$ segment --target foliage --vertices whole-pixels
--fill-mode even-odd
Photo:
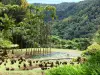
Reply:
[[[95,35],[94,37],[94,41],[98,43],[100,46],[100,30],[98,30]]]
[[[99,6],[100,1],[98,0],[96,0],[94,3],[94,0],[86,1],[86,0],[78,3],[76,3],[70,4],[69,2],[69,6],[67,5],[65,4],[67,3],[58,4],[55,6],[64,6],[62,7],[57,8],[57,12],[58,20],[54,22],[53,21],[52,30],[52,34],[58,36],[60,36],[60,38],[65,39],[69,40],[67,39],[81,38],[92,38],[94,33],[98,30],[100,22],[99,23],[100,17],[99,19],[100,12],[99,14],[100,10],[100,4]]]
[[[95,54],[90,56],[89,60],[87,61],[90,63],[96,64],[95,63],[99,64],[100,62],[100,50],[97,51],[95,51]]]
[[[24,8],[25,8],[29,5],[28,4],[26,0],[1,0],[2,3],[6,5],[10,4],[13,5],[19,5]]]
[[[59,4],[51,4],[51,5],[56,7],[56,11],[58,19],[51,24],[52,26],[52,34],[56,36],[58,36],[62,39],[71,40],[75,38],[92,38],[94,34],[99,28],[100,20],[99,22],[100,18],[99,16],[100,14],[100,4],[99,6],[100,2],[99,0],[93,1],[95,0],[84,0],[84,1],[77,3],[66,3],[66,2]],[[34,4],[34,5],[39,6],[45,6],[48,4],[36,4],[38,3]]]
[[[99,50],[100,52],[100,45],[96,43],[95,43],[91,45],[86,49],[87,50],[83,52],[83,55],[95,55]]]
[[[74,66],[70,65],[67,65],[69,66],[60,66],[56,68],[51,68],[53,69],[48,70],[46,75],[82,75],[80,74],[85,75],[83,73],[85,72],[82,72],[82,68],[79,66],[72,67]]]
[[[8,40],[7,40],[0,38],[0,48],[11,48],[12,46],[12,42],[11,42]]]
[[[11,39],[11,30],[14,26],[14,18],[13,20],[10,16],[9,18],[7,14],[4,14],[4,18],[2,17],[0,17],[1,22],[0,25],[0,26],[2,29],[1,28],[4,38],[7,39]]]
[[[76,43],[76,48],[78,48],[80,50],[86,50],[88,46],[90,46],[92,42],[90,42],[91,40],[87,38],[78,38],[80,39],[76,39],[72,40]]]
[[[94,54],[96,55],[92,55],[91,58],[90,56],[87,62],[83,64],[79,65],[72,65],[74,66],[70,65],[66,65],[62,66],[62,65],[58,67],[54,68],[51,69],[46,71],[46,75],[99,75],[100,73],[100,59],[99,61],[100,55],[100,51],[99,51]]]
[[[60,36],[52,36],[51,39],[52,43],[52,47],[56,48],[60,48],[60,44],[61,40],[59,37]]]
[[[52,47],[57,48],[70,49],[75,49],[82,50],[86,50],[89,45],[91,45],[90,39],[86,38],[78,38],[71,40],[66,40],[62,39],[58,36],[52,36],[51,39],[52,43]]]
[[[3,37],[8,40],[13,42],[15,44],[19,44],[20,49],[21,48],[24,47],[22,48],[29,47],[42,47],[46,46],[47,48],[47,42],[49,42],[50,28],[49,30],[50,26],[51,25],[47,25],[46,21],[45,23],[45,18],[49,18],[50,20],[50,21],[56,18],[56,14],[55,10],[56,11],[55,7],[51,6],[43,6],[45,7],[39,6],[40,7],[36,6],[30,4],[29,6],[26,0],[13,0],[15,1],[9,0],[2,0],[0,4],[1,8],[0,6],[0,30],[3,34]],[[47,12],[50,14],[45,14]]]
[[[92,64],[94,65],[88,64],[89,65],[86,64],[84,65],[74,66],[70,65],[64,66],[60,66],[56,68],[53,68],[47,71],[46,70],[46,75],[99,75],[100,73],[99,69],[100,71],[99,65],[100,67],[100,64]]]
[[[51,38],[52,46],[53,48],[57,48],[70,49],[74,49],[75,46],[74,45],[75,43],[74,42],[70,40],[66,40],[62,39],[58,36],[52,36]]]
[[[44,4],[28,4],[26,0],[1,0],[2,3],[0,3],[0,31],[5,34],[3,34],[5,38],[9,39],[11,41],[15,44],[19,44],[21,48],[22,47],[31,47],[36,46],[33,44],[36,44],[37,47],[47,47],[47,44],[50,44],[50,34],[53,34],[54,36],[55,37],[51,37],[52,45],[52,47],[61,48],[75,49],[84,50],[91,44],[90,41],[91,38],[87,39],[88,37],[92,37],[93,33],[100,27],[98,27],[99,23],[99,13],[95,13],[98,12],[99,12],[99,8],[98,1],[97,2],[91,1],[85,1],[77,3],[69,3],[53,4],[50,6],[46,4],[42,5]],[[58,19],[56,21],[52,22],[50,22],[50,21],[55,19],[58,15]],[[50,28],[52,25],[52,29]],[[53,31],[52,32],[52,33],[49,32]],[[88,7],[85,6],[87,5]],[[7,36],[5,35],[8,34]],[[56,15],[57,12],[57,16]],[[63,12],[63,16],[62,14]],[[89,11],[91,12],[88,12]],[[78,39],[75,39],[76,38]]]

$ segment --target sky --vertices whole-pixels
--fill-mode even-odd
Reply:
[[[64,2],[75,2],[84,1],[82,0],[27,0],[29,4],[30,3],[41,3],[52,4],[56,4]]]

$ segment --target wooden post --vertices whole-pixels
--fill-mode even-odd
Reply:
[[[45,53],[45,48],[43,48],[43,57]]]
[[[38,49],[36,48],[35,54],[38,55]]]
[[[14,54],[14,49],[12,49],[12,54]]]
[[[32,48],[31,48],[31,52],[30,55],[32,55]],[[32,46],[31,46],[32,47]]]
[[[35,52],[36,52],[36,48],[34,48],[34,55],[36,55]]]
[[[39,49],[40,55],[41,53],[41,46]]]
[[[32,48],[32,52],[31,52],[33,56],[33,46]]]
[[[27,55],[27,42],[26,45],[26,51],[25,55]]]
[[[39,54],[39,46],[38,48],[38,56]]]
[[[34,48],[32,51],[32,55],[34,55]]]

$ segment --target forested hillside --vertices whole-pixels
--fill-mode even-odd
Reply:
[[[58,36],[59,36],[64,39],[68,39],[81,38],[91,38],[98,29],[100,24],[100,0],[84,0],[86,1],[82,1],[78,3],[65,3],[57,4],[53,4],[53,6],[55,6],[57,10],[57,13],[58,19],[54,22],[53,23],[52,27],[53,25],[52,34]],[[46,5],[44,4],[40,4],[41,5]],[[39,5],[39,4],[35,4],[35,5]]]
[[[81,50],[81,49],[84,50],[91,44],[91,37],[93,40],[93,37],[96,31],[98,31],[100,23],[100,1],[98,0],[87,0],[76,3],[68,3],[54,4],[50,4],[50,6],[47,4],[40,4],[34,3],[36,4],[30,4],[25,0],[0,0],[0,38],[2,38],[11,42],[14,44],[18,44],[20,48],[31,47],[43,47],[47,45],[47,41],[50,40],[50,37],[45,36],[49,33],[50,36],[50,30],[52,35],[51,38],[51,47],[62,48],[77,49],[77,48]],[[52,28],[51,30],[50,28],[50,24]],[[48,40],[45,39],[49,38],[48,39]],[[83,46],[84,44],[84,48]],[[51,22],[52,21],[54,22]]]

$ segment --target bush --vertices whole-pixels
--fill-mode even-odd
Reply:
[[[96,52],[100,51],[100,45],[96,43],[95,43],[91,45],[87,48],[87,50],[83,52],[83,55],[95,55],[96,53]]]
[[[88,64],[79,65],[75,66],[70,65],[66,66],[61,66],[56,68],[52,68],[52,69],[46,71],[46,75],[100,75],[100,64],[94,64],[92,65],[88,63]]]
[[[84,75],[84,73],[81,69],[83,68],[80,66],[75,66],[69,65],[67,66],[60,66],[56,68],[53,68],[47,71],[46,70],[46,75]]]
[[[69,49],[78,49],[76,47],[76,43],[75,42],[71,40],[67,40],[66,44],[66,48]]]
[[[95,54],[90,56],[88,60],[88,62],[94,64],[94,63],[99,64],[100,64],[100,51],[96,51]]]
[[[90,57],[88,59],[87,63],[82,66],[84,66],[86,71],[87,71],[87,75],[100,75],[100,50],[97,50],[94,55],[90,55]]]

